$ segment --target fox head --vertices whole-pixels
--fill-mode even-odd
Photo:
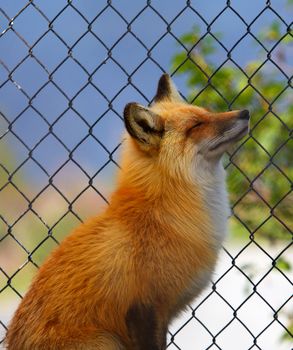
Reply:
[[[248,110],[239,110],[216,113],[200,107],[188,104],[183,100],[169,76],[164,73],[159,81],[156,95],[154,101],[149,108],[136,103],[127,104],[124,111],[125,126],[130,136],[129,143],[131,158],[139,159],[142,169],[146,163],[154,165],[154,171],[168,172],[172,176],[186,177],[190,179],[203,168],[208,168],[212,171],[213,167],[218,166],[221,157],[230,146],[247,134],[250,116]]]

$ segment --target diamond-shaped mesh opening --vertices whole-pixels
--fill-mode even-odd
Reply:
[[[233,48],[233,58],[240,66],[244,66],[246,61],[248,60],[254,62],[256,57],[261,57],[262,61],[266,59],[267,52],[263,46],[259,42],[255,40],[253,36],[249,35],[245,35],[238,43],[237,41],[235,45]],[[246,53],[244,58],[243,52],[247,52]]]
[[[68,50],[65,44],[53,33],[49,31],[36,43],[34,45],[33,49],[33,53],[36,58],[40,60],[40,62],[51,72],[58,66],[60,62],[66,58]]]
[[[97,189],[92,186],[87,185],[89,186],[85,187],[83,191],[78,195],[76,197],[72,202],[72,208],[73,212],[78,213],[79,219],[83,220],[90,216],[96,215],[97,213],[101,211],[101,208],[105,208],[105,206],[108,202],[107,203],[107,198],[104,197],[103,193],[99,192]],[[89,203],[89,207],[85,209],[84,202]]]
[[[0,12],[0,308],[0,345],[4,338],[7,325],[37,270],[49,253],[80,222],[106,208],[115,183],[121,152],[120,144],[123,133],[123,108],[127,102],[134,101],[146,105],[153,100],[155,83],[164,70],[172,74],[182,95],[191,102],[213,110],[251,109],[251,133],[234,147],[225,158],[231,213],[229,224],[232,237],[226,242],[213,277],[213,281],[192,305],[170,325],[167,341],[168,349],[274,349],[287,350],[292,336],[292,187],[292,68],[290,64],[292,37],[289,1],[273,2],[213,1],[197,1],[165,2],[156,0],[128,2],[115,1],[67,2],[33,0],[26,3],[12,1],[3,3]]]
[[[229,343],[229,337],[231,337],[231,334],[239,334],[241,341],[239,341],[238,349],[245,350],[250,348],[250,347],[253,343],[253,336],[250,332],[242,323],[237,320],[235,320],[230,324],[229,325],[229,332],[222,332],[217,338],[216,344],[217,344],[220,349],[222,349],[224,345],[224,344]]]
[[[74,97],[81,87],[87,83],[88,76],[87,75],[80,65],[76,63],[73,59],[67,58],[54,72],[53,76],[53,80],[61,89],[66,95],[70,97]]]
[[[47,251],[51,251],[55,248],[57,247],[58,243],[55,238],[54,238],[50,236],[45,237],[40,243],[37,244],[32,252],[32,254],[30,255],[33,262],[38,266],[40,266],[44,261],[47,255]]]
[[[132,35],[128,33],[125,37],[123,37],[115,47],[112,52],[113,52],[113,56],[120,57],[119,64],[129,73],[133,72],[145,59],[146,57],[146,48],[142,46],[138,40]],[[122,53],[127,51],[132,52],[136,52],[136,54],[132,56],[126,57]]]
[[[33,207],[34,211],[38,214],[45,223],[51,225],[55,222],[57,218],[67,211],[68,205],[66,199],[63,194],[61,195],[56,189],[51,186],[47,186],[36,198],[33,203]],[[54,203],[54,209],[49,209]]]
[[[116,96],[127,84],[127,76],[124,69],[118,64],[112,60],[109,60],[104,64],[95,72],[93,76],[92,81],[93,86],[97,88],[99,92],[103,92],[104,95],[108,101]],[[103,82],[110,77],[108,76],[115,76],[116,83],[114,88],[112,85],[104,86]]]
[[[62,143],[52,135],[48,135],[40,142],[34,150],[33,154],[35,158],[38,162],[48,174],[52,174],[56,169],[63,164],[65,160],[68,156],[68,153]],[[44,154],[46,154],[46,158],[43,157]]]
[[[52,234],[57,241],[60,242],[67,236],[67,232],[68,232],[75,228],[81,221],[80,219],[76,217],[76,214],[71,211],[62,216],[52,227]]]
[[[32,108],[29,108],[23,112],[20,116],[14,123],[12,129],[17,135],[28,147],[33,148],[42,138],[42,137],[46,135],[48,131],[48,123],[45,122],[39,114],[35,112]],[[31,134],[31,129],[35,130],[35,133]]]
[[[114,179],[116,178],[117,166],[114,162],[110,162],[106,164],[106,165],[103,169],[99,170],[97,174],[93,177],[92,186],[95,189],[100,192],[103,196],[105,198],[108,200],[110,199],[110,196],[113,191],[114,187],[113,183],[115,182]]]
[[[3,64],[10,69],[11,69],[15,68],[20,61],[26,57],[27,57],[27,50],[28,50],[27,46],[17,35],[14,31],[10,30],[9,29],[1,39],[0,46],[1,53],[2,52],[8,51],[8,55],[3,60]],[[13,44],[15,45],[11,45],[11,42],[15,43]]]
[[[175,346],[174,348],[178,348],[183,349],[190,346],[190,342],[194,347],[202,346],[200,347],[207,347],[210,345],[212,337],[210,333],[201,323],[197,321],[196,317],[190,317],[186,312],[186,322],[183,324],[177,323],[175,322],[170,328],[169,340],[171,340],[171,334],[176,334],[175,337],[176,340],[173,341]],[[172,346],[167,347],[171,349],[172,349]]]
[[[14,20],[13,27],[16,32],[21,33],[22,38],[29,44],[31,45],[34,43],[46,32],[48,24],[47,20],[44,18],[38,10],[36,10],[34,6],[28,6],[25,11],[22,11],[18,17]],[[32,30],[27,24],[32,18],[34,18],[34,30]]]
[[[80,168],[72,161],[67,161],[61,168],[53,177],[53,183],[56,188],[62,189],[62,193],[65,197],[67,199],[71,201],[73,199],[81,192],[88,183],[88,178]]]
[[[11,183],[10,183],[4,187],[1,191],[0,196],[0,211],[7,222],[12,223],[17,220],[22,213],[26,210],[28,206],[28,202],[18,189]],[[4,208],[7,207],[12,208],[8,213]]]
[[[19,167],[17,169],[14,173],[11,179],[16,188],[21,189],[22,193],[30,200],[33,200],[37,194],[41,192],[44,187],[47,183],[48,177],[45,171],[32,159],[28,159]],[[32,178],[30,174],[33,170],[34,177]]]
[[[231,306],[221,297],[217,293],[213,293],[211,296],[200,305],[196,307],[195,315],[212,334],[215,335],[222,329],[225,324],[229,323],[233,316],[233,310]],[[205,315],[211,315],[212,311],[216,306],[220,310],[216,317],[213,318],[209,317],[205,317]]]
[[[82,16],[69,5],[64,10],[64,12],[62,8],[62,15],[55,17],[52,23],[53,28],[54,32],[58,33],[58,35],[69,47],[74,44],[75,41],[78,40],[81,35],[87,30],[87,23]],[[68,26],[64,26],[64,21],[73,25]]]
[[[266,42],[266,49],[272,49],[275,45],[277,40],[277,43],[287,31],[288,26],[286,22],[282,19],[274,9],[268,8],[262,12],[261,16],[257,16],[251,27],[251,31],[255,36],[257,40],[263,41],[266,35],[269,39],[273,39],[275,40],[270,40]],[[266,33],[263,33],[262,29],[266,23],[273,23],[273,29],[276,29],[270,31]]]
[[[77,59],[78,61],[87,71],[92,72],[98,65],[102,63],[107,55],[107,50],[97,39],[93,34],[89,33],[82,37],[79,41],[74,44],[73,49],[73,57]]]
[[[105,7],[104,11],[100,13],[97,13],[98,17],[96,17],[91,25],[92,27],[91,31],[98,37],[105,46],[109,48],[116,44],[127,30],[127,25],[118,13],[111,7]],[[104,24],[111,23],[114,21],[116,26],[112,26],[111,30],[109,32],[109,27]]]
[[[17,289],[20,294],[23,295],[29,287],[31,283],[33,278],[37,271],[37,268],[33,263],[29,262],[25,263],[19,273],[15,274],[11,280],[10,286],[14,289]]]
[[[33,107],[37,109],[37,110],[49,123],[53,123],[68,107],[68,99],[62,90],[57,86],[53,83],[49,83],[43,87],[33,99]]]
[[[79,145],[76,149],[73,154],[73,158],[75,162],[76,162],[81,166],[84,171],[86,175],[90,176],[94,174],[98,168],[101,168],[109,159],[108,153],[94,137],[88,136]]]
[[[12,121],[26,109],[28,101],[26,97],[23,93],[22,90],[20,90],[18,85],[15,85],[13,81],[7,80],[7,84],[6,82],[5,85],[1,87],[0,92],[0,99],[2,111],[5,115],[5,118],[10,121]],[[15,101],[19,101],[16,105]]]
[[[95,87],[91,85],[87,85],[74,99],[73,104],[74,111],[80,114],[90,125],[94,124],[101,115],[107,111],[109,107],[109,103],[105,96],[100,93]]]
[[[27,57],[21,64],[16,67],[12,74],[12,79],[18,82],[17,84],[22,87],[23,91],[24,91],[30,96],[36,93],[43,85],[47,80],[47,73],[39,63],[33,58]],[[34,79],[28,80],[26,79],[26,75],[28,71],[34,76],[38,76],[38,80]]]
[[[241,38],[247,33],[247,28],[245,23],[240,16],[231,9],[227,8],[221,15],[216,17],[212,24],[211,28],[215,35],[221,42],[222,45],[228,49],[231,49],[239,40]],[[220,31],[223,33],[223,30],[221,30],[224,26],[230,35],[228,36],[223,34],[219,35]],[[237,27],[237,31],[230,30]],[[225,26],[225,23],[229,23],[230,24]]]
[[[158,14],[157,12],[152,9],[148,7],[136,18],[132,25],[132,33],[136,36],[142,41],[145,46],[149,48],[153,46],[157,42],[159,38],[165,34],[166,30],[166,25],[164,21]],[[145,29],[147,23],[151,24],[156,26],[157,30],[155,31],[146,31]]]
[[[6,235],[6,237],[2,240],[1,241],[1,245],[4,247],[1,256],[1,269],[6,274],[4,275],[10,276],[14,274],[22,265],[26,260],[27,258],[27,252],[23,246],[21,246],[20,242],[17,242],[16,239],[13,234],[13,231],[10,230],[10,234]],[[15,257],[16,258],[12,259],[11,258],[11,252]]]
[[[121,135],[124,129],[123,123],[119,117],[111,111],[103,116],[96,124],[93,129],[93,134],[110,152],[119,144]],[[115,128],[112,126],[115,125]]]
[[[13,235],[22,246],[27,250],[31,252],[35,247],[39,243],[47,236],[48,232],[47,228],[34,212],[29,211],[13,226]]]
[[[86,123],[70,108],[67,112],[63,113],[61,118],[54,124],[54,134],[59,137],[62,141],[69,149],[73,149],[76,145],[84,139],[88,132],[88,128]],[[70,130],[69,134],[64,135],[64,129]]]

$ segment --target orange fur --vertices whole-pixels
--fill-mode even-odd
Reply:
[[[121,171],[117,188],[106,211],[101,215],[86,222],[69,235],[51,255],[40,269],[32,285],[15,314],[7,334],[7,342],[9,350],[104,349],[136,349],[125,320],[128,311],[134,303],[152,306],[156,314],[156,334],[164,332],[170,322],[205,286],[214,267],[221,242],[214,233],[216,229],[212,213],[208,206],[201,184],[193,179],[191,165],[196,156],[193,149],[201,140],[218,134],[222,124],[236,118],[236,112],[222,113],[217,118],[206,110],[177,101],[167,101],[163,99],[154,104],[151,110],[161,116],[168,137],[160,138],[147,132],[148,143],[142,144],[134,138],[128,136],[125,140]],[[199,119],[204,120],[205,124],[191,131],[187,137],[186,131]]]

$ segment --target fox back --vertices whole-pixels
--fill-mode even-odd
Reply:
[[[40,269],[29,290],[20,304],[12,320],[7,333],[6,342],[9,350],[103,349],[108,350],[165,350],[167,328],[171,321],[194,298],[203,290],[210,280],[217,258],[219,249],[225,236],[229,209],[225,187],[225,176],[220,157],[228,148],[248,132],[249,111],[233,111],[222,113],[213,113],[203,108],[187,104],[183,101],[168,75],[164,74],[159,81],[157,92],[151,107],[147,107],[134,103],[127,104],[124,111],[124,118],[127,131],[123,145],[123,152],[117,188],[113,194],[108,208],[100,215],[86,222],[72,232],[49,257]]]

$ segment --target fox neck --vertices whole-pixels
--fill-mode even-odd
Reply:
[[[201,189],[203,197],[213,225],[216,238],[217,238],[221,244],[226,235],[228,219],[230,215],[230,211],[227,192],[226,190],[225,173],[222,163],[220,159],[214,162],[208,161],[203,158],[198,158],[195,164],[194,179],[195,181]]]
[[[187,235],[191,235],[198,233],[202,235],[203,239],[215,240],[217,245],[222,242],[227,230],[226,225],[228,214],[229,213],[225,185],[224,169],[220,164],[212,167],[207,164],[202,164],[196,169],[193,181],[189,181],[183,178],[170,178],[157,169],[150,159],[149,163],[145,160],[140,162],[139,159],[122,164],[122,172],[117,190],[113,197],[113,204],[117,208],[115,209],[124,211],[124,218],[135,212],[139,223],[146,214],[149,220],[150,216],[159,223],[166,223],[171,226],[174,230],[182,232]]]

